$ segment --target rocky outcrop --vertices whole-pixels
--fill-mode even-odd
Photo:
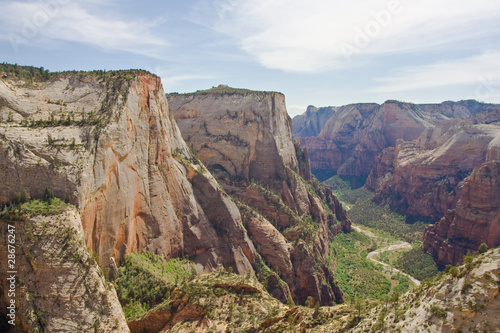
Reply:
[[[173,94],[168,96],[169,103],[184,138],[198,153],[201,159],[219,179],[223,179],[222,174],[232,177],[241,177],[245,179],[254,179],[266,185],[271,184],[276,175],[284,177],[285,167],[296,169],[298,164],[292,139],[291,122],[286,112],[283,95],[278,93],[254,93],[226,95],[214,93],[198,94]]]
[[[378,157],[376,165],[367,181],[367,186],[376,192],[374,200],[380,203],[389,204],[391,208],[404,214],[427,218],[432,221],[438,221],[450,209],[454,209],[461,192],[464,180],[478,164],[499,159],[500,141],[500,114],[496,111],[489,111],[461,120],[452,120],[438,124],[435,128],[424,131],[417,140],[408,142],[404,141],[398,141],[395,148],[388,148]]]
[[[500,245],[500,161],[496,160],[484,163],[476,167],[470,176],[466,179],[455,209],[448,211],[440,221],[434,225],[430,226],[425,230],[423,248],[431,254],[441,266],[448,264],[455,264],[462,261],[463,256],[469,251],[475,252],[481,243],[486,243],[491,249]]]
[[[177,288],[165,302],[144,315],[129,322],[132,332],[228,332],[304,332],[308,331],[323,332],[456,332],[497,332],[500,322],[497,314],[500,309],[500,297],[498,297],[498,285],[500,281],[500,249],[494,249],[447,273],[414,289],[403,295],[395,295],[383,302],[372,300],[362,300],[354,303],[314,309],[291,305],[285,306],[269,295],[263,287],[255,279],[221,272],[200,275]]]
[[[0,154],[5,157],[0,160],[0,177],[6,180],[0,190],[0,201],[10,201],[16,192],[27,189],[33,197],[41,197],[46,186],[51,188],[57,196],[76,205],[81,213],[87,247],[98,254],[100,264],[107,268],[112,257],[117,262],[129,253],[149,251],[161,255],[165,260],[182,255],[194,258],[197,269],[211,271],[221,264],[241,273],[252,271],[255,264],[255,250],[245,231],[238,208],[201,163],[194,158],[186,145],[170,112],[159,77],[140,71],[117,72],[63,73],[51,76],[48,81],[29,83],[10,78],[0,80],[1,122]]]
[[[350,230],[350,223],[337,199],[311,176],[307,150],[303,150],[298,142],[294,145],[292,138],[291,120],[286,113],[284,96],[280,93],[239,91],[227,87],[225,92],[211,90],[188,94],[172,94],[167,97],[184,139],[193,147],[203,162],[227,191],[254,211],[244,215],[245,224],[262,256],[288,285],[295,301],[303,305],[309,295],[325,305],[334,301],[341,302],[343,298],[333,279],[333,275],[324,267],[329,251],[329,242],[336,233]]]
[[[485,104],[474,101],[446,102],[439,104],[413,104],[394,101],[388,101],[381,105],[375,104],[353,104],[340,107],[318,108],[309,107],[305,114],[294,118],[294,135],[300,138],[302,146],[307,147],[310,156],[312,171],[322,180],[336,174],[352,179],[354,185],[362,186],[375,164],[375,159],[386,147],[394,147],[398,138],[407,141],[416,139],[424,130],[432,128],[441,121],[456,118],[463,118],[478,113],[495,108],[495,105]]]
[[[0,232],[2,239],[7,240],[7,235],[14,235],[15,260],[8,262],[16,267],[7,267],[7,260],[0,260],[0,304],[1,308],[0,313],[4,316],[11,299],[15,299],[15,326],[7,325],[5,332],[25,332],[88,332],[92,331],[107,332],[129,332],[129,330],[113,285],[105,280],[103,273],[94,258],[85,247],[84,233],[79,213],[72,207],[56,216],[34,216],[22,221],[0,221],[1,228]],[[6,258],[8,253],[7,244],[13,245],[4,241],[0,243],[0,253]],[[11,284],[7,278],[11,276],[8,271],[15,271],[16,280]],[[15,297],[9,296],[9,290],[15,290]],[[12,234],[7,230],[13,230]],[[10,228],[8,224],[15,228]]]
[[[421,332],[425,333],[442,332],[499,332],[500,320],[498,315],[500,308],[500,300],[498,286],[500,282],[500,249],[494,249],[476,258],[471,262],[463,266],[455,268],[451,274],[445,274],[443,278],[430,282],[403,295],[399,300],[375,307],[368,314],[364,315],[360,323],[350,330],[343,330],[347,332],[375,332],[381,330],[385,332]]]
[[[190,281],[184,283],[173,291],[168,299],[158,306],[142,316],[134,319],[129,322],[131,333],[182,332],[224,332],[228,331],[237,332],[258,332],[261,324],[272,313],[277,314],[284,313],[288,308],[267,293],[263,286],[253,278],[232,274],[222,271],[216,273],[202,274]]]

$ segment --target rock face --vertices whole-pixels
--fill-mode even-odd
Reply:
[[[295,301],[301,304],[310,296],[324,305],[342,301],[342,294],[335,283],[330,269],[325,266],[329,251],[329,242],[336,233],[350,230],[350,223],[337,199],[315,180],[307,181],[311,176],[307,152],[292,140],[291,120],[287,114],[283,95],[278,93],[254,92],[237,92],[228,87],[226,92],[205,91],[192,94],[168,94],[168,100],[184,138],[197,152],[200,158],[222,185],[226,191],[244,203],[248,210],[244,215],[245,224],[261,255],[288,285]]]
[[[450,209],[454,209],[461,192],[464,180],[476,166],[487,161],[498,160],[500,155],[500,113],[496,111],[489,111],[461,120],[452,120],[438,124],[435,128],[424,131],[417,140],[409,142],[399,140],[395,147],[386,149],[378,158],[374,169],[367,181],[366,185],[377,193],[373,199],[380,203],[387,203],[394,209],[404,214],[427,218],[433,221],[437,221]]]
[[[276,174],[284,177],[285,167],[296,169],[298,164],[292,138],[291,123],[286,112],[284,101],[284,96],[278,93],[266,93],[225,95],[209,94],[185,95],[172,94],[168,96],[169,103],[185,140],[194,147],[204,163],[212,170],[219,170],[216,174],[220,179],[219,173],[224,173],[231,177],[239,176],[245,179],[254,179],[266,184],[271,183]]]
[[[85,248],[84,234],[79,213],[73,207],[56,216],[35,216],[24,221],[12,222],[0,221],[2,239],[7,239],[8,229],[7,224],[13,225],[17,251],[15,258],[16,282],[16,313],[15,326],[8,325],[12,332],[35,332],[39,331],[54,332],[129,332],[129,330],[113,285],[106,281],[96,261]],[[7,293],[10,285],[7,280],[8,274],[7,260],[1,260],[0,304],[2,317],[4,315],[11,298]],[[3,240],[0,244],[0,254],[7,256],[7,245]]]
[[[455,209],[447,212],[439,222],[427,228],[424,235],[424,249],[436,258],[438,263],[443,266],[447,264],[455,264],[462,261],[463,256],[469,251],[475,252],[481,243],[486,243],[491,249],[500,245],[500,161],[496,160],[484,163],[476,167],[470,176],[466,179]]]
[[[170,332],[302,332],[310,331],[319,332],[429,332],[497,332],[500,325],[500,319],[497,314],[500,310],[500,300],[498,289],[500,281],[500,249],[495,249],[487,252],[466,265],[456,268],[456,274],[446,274],[438,279],[425,283],[403,295],[383,303],[365,300],[359,303],[338,305],[333,307],[323,307],[317,311],[308,307],[287,306],[280,303],[268,294],[266,290],[253,278],[221,272],[199,275],[173,291],[169,298],[150,312],[141,317],[129,322],[131,332],[143,333]]]
[[[375,104],[353,104],[340,107],[317,108],[309,107],[305,114],[294,118],[294,135],[300,138],[302,146],[307,147],[310,156],[313,173],[325,179],[336,174],[350,178],[358,186],[362,186],[375,164],[375,159],[386,147],[394,147],[398,138],[408,141],[416,139],[425,130],[431,128],[441,121],[454,118],[463,118],[486,110],[493,109],[495,105],[483,104],[475,101],[447,102],[439,104],[425,104],[419,105],[392,101],[388,101],[381,105]]]
[[[220,188],[207,169],[191,155],[170,112],[159,78],[148,73],[129,71],[121,72],[60,73],[43,82],[28,83],[10,78],[0,80],[1,123],[0,154],[5,157],[0,160],[0,177],[6,180],[0,190],[0,199],[4,202],[11,200],[15,193],[25,189],[34,197],[41,197],[46,187],[52,188],[56,195],[77,206],[81,214],[87,247],[98,254],[100,264],[107,268],[112,257],[117,262],[129,253],[148,251],[159,254],[165,259],[183,255],[193,258],[199,270],[212,270],[221,264],[241,273],[252,271],[255,264],[255,250],[247,235],[237,206]]]
[[[475,259],[469,264],[459,267],[456,275],[447,274],[442,279],[432,282],[427,286],[417,288],[402,296],[399,301],[390,306],[378,306],[368,313],[358,325],[348,332],[358,332],[377,331],[381,329],[385,332],[421,332],[425,333],[442,332],[499,332],[500,320],[498,314],[500,310],[500,299],[498,286],[500,282],[500,249],[494,249]]]
[[[294,117],[292,121],[293,129],[293,133],[294,137],[299,137],[303,138],[308,137],[315,137],[319,135],[325,123],[332,117],[334,113],[340,109],[339,107],[322,107],[318,108],[311,105],[307,107],[305,114],[299,115]]]

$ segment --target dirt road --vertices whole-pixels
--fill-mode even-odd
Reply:
[[[380,254],[387,251],[406,250],[411,250],[412,248],[411,244],[403,241],[396,241],[391,243],[384,247],[378,249],[367,254],[367,258],[372,261],[383,266],[387,274],[392,275],[399,273],[408,277],[416,286],[420,286],[420,281],[409,275],[403,272],[398,269],[394,268],[387,264],[374,258],[379,258]],[[375,240],[379,237],[372,232],[366,229],[357,226],[353,226],[353,229],[359,232],[363,233],[367,236],[372,240]]]

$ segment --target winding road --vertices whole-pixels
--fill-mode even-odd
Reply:
[[[378,249],[367,254],[367,258],[373,262],[379,264],[383,266],[387,274],[392,275],[399,273],[408,277],[416,286],[420,286],[420,281],[416,279],[408,274],[403,272],[398,269],[394,268],[387,264],[376,259],[375,258],[380,256],[380,254],[387,251],[406,250],[411,250],[412,248],[411,244],[403,241],[395,241],[384,247]],[[374,239],[378,238],[378,236],[368,230],[353,225],[353,229],[364,234],[369,237],[371,241]]]

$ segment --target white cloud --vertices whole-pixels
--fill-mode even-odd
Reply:
[[[408,67],[398,70],[394,75],[375,79],[380,85],[369,90],[371,92],[382,93],[386,93],[417,90],[462,85],[477,85],[484,81],[495,81],[495,77],[500,80],[500,52],[488,52],[483,54],[460,59],[443,61],[428,65]],[[492,77],[494,79],[486,79]]]
[[[165,91],[178,91],[178,89],[183,89],[184,85],[187,81],[210,80],[220,78],[220,76],[209,73],[197,72],[194,69],[183,66],[178,67],[174,68],[167,66],[158,65],[154,68],[153,72],[157,75],[161,77],[163,86]]]
[[[164,87],[165,90],[175,89],[180,83],[184,81],[197,80],[205,80],[218,78],[215,76],[206,75],[190,74],[180,74],[182,75],[162,76],[162,83]]]
[[[67,0],[52,0],[50,1],[31,1],[27,2],[13,1],[3,5],[0,14],[0,24],[1,38],[10,40],[13,47],[17,49],[23,44],[36,43],[40,40],[58,40],[82,43],[113,51],[123,51],[152,57],[161,58],[163,48],[169,44],[162,38],[156,36],[151,32],[155,26],[155,22],[134,19],[128,20],[95,14],[99,7],[92,1],[83,1],[75,2]],[[92,12],[85,8],[84,5],[93,5]]]
[[[210,9],[206,4],[201,7],[205,12],[209,9],[215,12],[214,16],[197,14],[192,16],[193,20],[234,38],[241,49],[249,53],[264,67],[297,72],[315,72],[358,65],[372,56],[431,50],[438,48],[443,49],[454,43],[498,35],[500,27],[497,23],[500,17],[496,2],[489,0],[477,0],[473,2],[462,0],[421,0],[417,1],[399,0],[361,0],[357,1],[325,0],[278,0],[274,1],[262,0],[214,0]],[[360,37],[360,31],[364,34],[369,35],[367,41]],[[379,13],[378,23],[374,13]],[[391,13],[389,17],[380,13]],[[355,59],[357,64],[347,61]],[[346,52],[346,46],[352,53]],[[392,6],[399,10],[391,10]]]
[[[289,115],[293,118],[294,116],[302,114],[306,111],[307,107],[308,106],[301,105],[297,105],[293,104],[291,105],[287,104],[287,111]]]

